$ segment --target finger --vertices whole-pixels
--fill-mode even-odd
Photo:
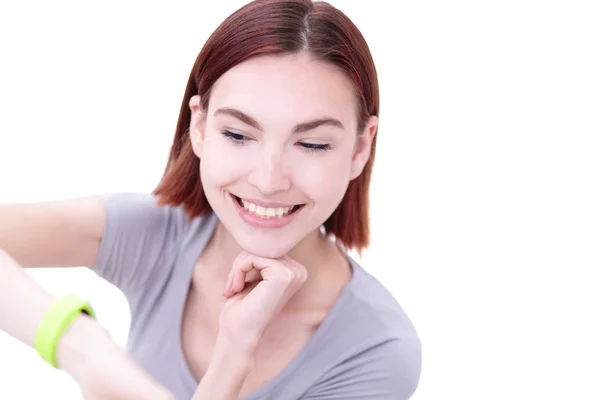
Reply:
[[[284,256],[279,259],[289,268],[294,271],[296,277],[296,281],[300,284],[304,283],[307,279],[308,273],[307,269],[301,264],[287,255]]]
[[[223,292],[224,297],[230,297],[242,290],[244,285],[240,288],[239,285],[234,283],[239,279],[236,275],[239,273],[239,267],[249,255],[246,251],[242,251],[234,260],[232,267],[229,272],[227,280]]]
[[[244,289],[246,281],[245,278],[247,273],[243,270],[238,270],[233,274],[232,285],[232,291],[236,293],[240,292]]]
[[[232,295],[231,293],[232,279],[233,271],[230,270],[226,283],[223,290],[223,296],[225,297],[229,297]]]
[[[275,259],[265,258],[257,256],[252,254],[248,254],[245,258],[239,259],[238,263],[233,267],[238,270],[243,271],[247,274],[251,274],[255,269],[259,275],[261,275],[264,280],[264,274],[265,270],[273,270],[279,271],[285,269],[286,265],[280,261]]]
[[[264,262],[261,263],[258,257],[244,251],[243,255],[237,256],[232,265],[231,273],[234,274],[239,271],[243,271],[247,273],[254,269],[260,270],[262,265],[264,265]]]
[[[306,269],[298,263],[289,258],[285,258],[285,262],[280,259],[273,259],[260,257],[249,253],[246,253],[237,257],[231,271],[231,295],[238,293],[244,289],[247,279],[249,275],[258,274],[264,280],[278,279],[288,283],[283,286],[299,286],[306,280]],[[285,290],[285,288],[280,289]]]
[[[246,277],[257,269],[254,268],[253,256],[248,253],[245,253],[240,257],[236,259],[232,268],[231,273],[232,284],[231,288],[233,293],[237,293],[241,292],[244,288],[247,280]],[[257,272],[259,275],[261,273]]]
[[[223,292],[223,296],[228,297],[232,296],[231,295],[231,273],[227,280]]]
[[[260,274],[262,280],[272,280],[274,279],[287,284],[284,286],[300,286],[306,279],[306,268],[301,265],[290,258],[273,259],[260,257],[250,254],[235,267],[249,272],[246,274],[256,271]]]

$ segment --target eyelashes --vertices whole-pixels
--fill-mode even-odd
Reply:
[[[248,142],[253,140],[244,135],[225,130],[220,133],[235,145],[238,146],[243,146]],[[305,151],[312,152],[326,151],[332,148],[329,144],[318,144],[314,143],[298,142],[298,145],[304,149]]]
[[[228,131],[227,130],[222,132],[222,135],[229,139],[232,142],[237,145],[243,145],[244,143],[245,142],[249,140],[246,136]]]
[[[332,147],[328,144],[320,144],[308,143],[300,142],[299,145],[308,151],[323,151],[330,150],[331,148]]]

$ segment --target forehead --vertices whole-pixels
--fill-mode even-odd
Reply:
[[[223,107],[237,108],[253,117],[266,126],[270,124],[295,124],[300,121],[321,117],[332,117],[342,120],[345,126],[356,126],[352,123],[356,118],[356,102],[353,84],[343,72],[326,63],[312,59],[305,55],[286,55],[284,56],[262,56],[251,59],[232,68],[219,78],[212,89],[209,105],[209,118],[216,109]]]

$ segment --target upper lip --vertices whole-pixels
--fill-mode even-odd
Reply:
[[[246,202],[252,203],[258,206],[260,206],[268,208],[279,208],[292,207],[296,205],[297,204],[288,204],[275,202],[265,201],[260,200],[256,199],[243,198],[239,196],[234,195],[234,196],[239,198]]]

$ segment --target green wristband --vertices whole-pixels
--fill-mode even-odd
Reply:
[[[34,346],[40,357],[57,369],[56,351],[59,340],[64,332],[75,318],[79,316],[82,312],[87,313],[90,317],[95,318],[94,311],[88,303],[72,295],[65,295],[58,298],[53,304],[44,316],[40,324],[36,333]]]

